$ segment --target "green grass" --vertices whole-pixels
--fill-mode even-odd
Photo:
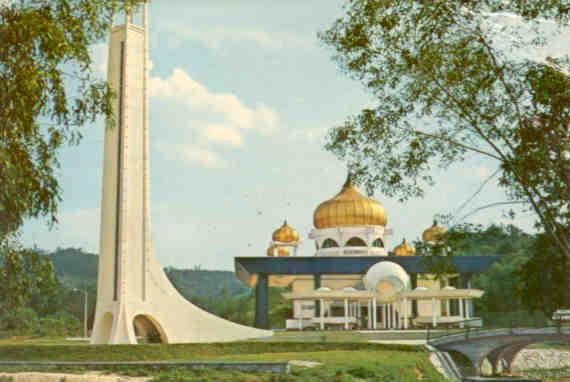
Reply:
[[[0,344],[0,360],[17,360],[84,361],[88,360],[109,361],[149,360],[235,360],[278,361],[301,360],[319,362],[323,365],[312,368],[293,367],[291,374],[251,373],[220,370],[190,370],[180,369],[158,370],[146,369],[114,370],[122,373],[140,375],[152,375],[155,381],[185,381],[304,382],[329,381],[336,382],[396,381],[407,382],[417,381],[440,382],[446,381],[429,363],[428,354],[422,347],[372,344],[361,342],[243,342],[207,344],[151,345],[88,346],[81,344],[61,344],[60,340],[54,339],[30,344],[20,340],[4,341]]]
[[[374,332],[360,333],[356,331],[287,331],[285,332],[277,332],[271,337],[262,338],[256,341],[269,342],[320,342],[367,342],[371,340],[426,340],[426,332],[402,332],[398,333],[390,332]]]
[[[528,348],[533,349],[555,349],[559,350],[570,351],[570,343],[560,342],[545,342],[547,343],[542,343],[532,344],[528,346]]]

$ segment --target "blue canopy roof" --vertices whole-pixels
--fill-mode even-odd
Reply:
[[[343,274],[365,274],[370,267],[378,262],[389,261],[399,264],[410,274],[429,273],[424,256],[405,256],[400,257],[394,256],[311,256],[309,257],[236,257],[234,261],[236,274],[240,280],[246,282],[250,274],[285,275]],[[453,262],[458,273],[477,273],[486,271],[494,262],[500,260],[502,256],[490,256],[455,256],[450,258]]]

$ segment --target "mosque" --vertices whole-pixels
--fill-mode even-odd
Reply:
[[[267,286],[286,287],[283,297],[291,302],[292,314],[285,322],[286,329],[404,329],[415,327],[446,325],[482,325],[481,319],[475,317],[473,300],[482,297],[483,291],[471,288],[471,275],[486,270],[497,256],[463,256],[453,257],[456,273],[436,277],[431,273],[422,257],[405,238],[389,252],[386,244],[392,232],[389,228],[386,209],[378,200],[362,195],[349,175],[341,189],[334,197],[319,204],[313,214],[313,228],[307,237],[315,242],[315,252],[311,257],[299,254],[300,234],[286,221],[274,231],[265,257],[239,257],[235,259],[236,273],[240,279],[256,289],[256,327],[267,328]],[[422,233],[422,239],[427,247],[434,246],[445,231],[435,222]]]

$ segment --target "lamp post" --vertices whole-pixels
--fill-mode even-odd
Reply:
[[[83,327],[83,333],[84,333],[83,337],[86,338],[88,337],[88,330],[87,325],[88,317],[88,293],[86,288],[82,291],[74,287],[73,291],[76,292],[83,292],[84,298]]]

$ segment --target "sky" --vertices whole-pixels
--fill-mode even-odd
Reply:
[[[343,74],[331,58],[333,51],[317,40],[317,32],[324,30],[342,15],[342,1],[322,0],[277,2],[257,0],[153,0],[150,6],[150,46],[151,74],[150,85],[151,213],[154,251],[162,265],[187,268],[199,265],[204,269],[233,270],[233,258],[237,256],[264,256],[272,233],[285,219],[300,232],[303,241],[299,253],[303,255],[314,255],[314,245],[307,236],[312,227],[312,213],[319,203],[335,195],[346,179],[346,166],[323,148],[326,131],[374,102],[362,85]],[[61,149],[59,176],[63,193],[58,215],[59,225],[49,230],[45,220],[27,221],[22,230],[22,242],[52,251],[58,247],[77,247],[93,253],[98,252],[104,124],[100,121],[83,129],[84,138],[78,146]],[[417,240],[436,214],[453,212],[478,189],[480,185],[495,169],[493,163],[473,157],[447,171],[433,173],[437,184],[422,198],[401,203],[377,193],[374,197],[385,205],[392,234],[386,241],[390,249],[404,238]],[[469,222],[483,224],[513,223],[526,230],[532,230],[533,214],[523,212],[513,222],[505,217],[505,210],[489,209],[470,216]],[[484,204],[506,200],[503,192],[492,182],[463,211],[468,212]],[[524,54],[539,58],[570,50],[567,33],[554,39],[551,46]],[[103,77],[106,70],[106,41],[92,47],[95,68]]]

